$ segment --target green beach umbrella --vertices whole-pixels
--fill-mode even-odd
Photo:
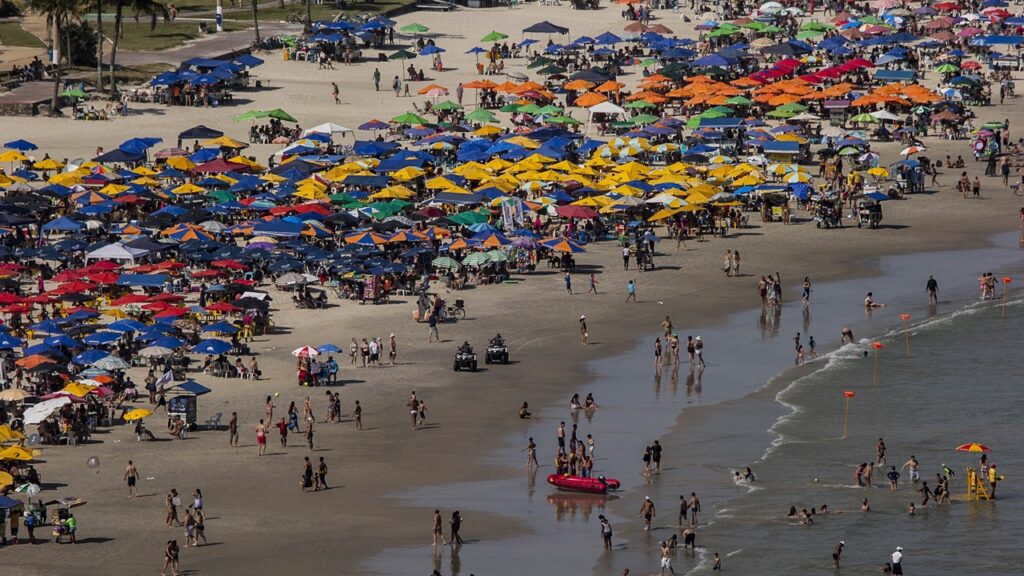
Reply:
[[[392,121],[402,124],[415,125],[419,125],[428,124],[427,120],[412,112],[408,112],[392,118]]]
[[[479,266],[490,262],[491,260],[487,254],[483,252],[474,252],[463,259],[462,264],[466,266]]]
[[[71,89],[68,89],[62,92],[61,96],[73,98],[84,99],[89,99],[90,95],[85,92],[80,88],[75,88]]]
[[[455,110],[462,109],[462,106],[450,100],[446,100],[437,104],[433,106],[432,110],[438,110],[442,111]]]
[[[549,75],[562,74],[568,70],[566,68],[559,66],[555,64],[550,64],[536,71],[539,74],[546,75],[551,76]]]
[[[207,196],[219,202],[225,202],[234,201],[238,198],[232,193],[225,190],[216,190],[207,193]]]
[[[448,217],[448,220],[456,224],[467,226],[486,222],[489,220],[490,214],[486,209],[479,209],[458,213]]]
[[[539,113],[551,115],[554,114],[562,114],[562,109],[558,107],[551,104],[549,104],[540,108]]]
[[[257,110],[251,110],[235,117],[234,120],[237,122],[248,120],[253,120],[267,117],[268,115],[267,111]]]
[[[288,122],[296,123],[299,121],[283,110],[278,108],[278,109],[271,110],[266,113],[268,117],[274,118],[280,120]]]
[[[630,123],[637,126],[653,124],[660,119],[656,116],[645,114],[639,114],[630,119]]]
[[[491,261],[497,262],[501,262],[508,261],[509,257],[507,253],[500,249],[494,249],[485,253]]]
[[[783,31],[780,27],[773,25],[769,25],[756,32],[759,34],[772,34],[779,33]]]
[[[452,258],[448,257],[440,257],[432,260],[432,265],[434,268],[438,268],[455,269],[461,267],[460,263]]]
[[[850,156],[859,154],[862,152],[856,148],[851,146],[847,146],[840,150],[839,155],[844,156]]]
[[[949,73],[956,73],[960,71],[960,68],[954,64],[950,63],[945,63],[935,68],[936,72],[944,74]]]
[[[518,111],[524,113],[534,115],[541,114],[541,107],[534,103],[530,103],[519,107]]]
[[[808,107],[795,102],[791,102],[780,106],[775,109],[778,110],[782,110],[797,113],[807,111]]]
[[[866,113],[862,113],[854,116],[851,119],[852,122],[859,123],[876,123],[879,121],[875,117],[870,114]]]
[[[644,60],[638,64],[642,67],[646,67],[650,66],[655,65],[659,62],[656,58],[649,58]]]
[[[798,33],[795,37],[799,40],[806,40],[824,34],[823,31],[810,30],[806,30]]]
[[[816,21],[805,22],[802,26],[801,24],[800,30],[804,30],[819,31],[823,32],[826,31],[835,30],[835,26],[829,23],[825,23],[814,20]]]
[[[798,113],[794,112],[785,110],[775,109],[776,110],[768,111],[767,115],[774,118],[780,118],[784,119],[789,118],[796,115]]]
[[[417,57],[417,54],[404,49],[402,49],[388,56],[388,61],[395,60],[402,60],[413,59]]]
[[[764,29],[767,25],[762,22],[756,21],[752,21],[741,25],[741,27],[757,31]]]
[[[513,103],[509,103],[511,104],[507,104],[499,109],[500,112],[511,113],[515,113],[520,111],[520,105]]]
[[[631,102],[625,105],[624,108],[629,109],[653,108],[657,106],[645,100],[636,100],[638,101]]]
[[[507,35],[496,31],[492,31],[486,35],[480,40],[483,42],[492,42],[508,38]]]
[[[529,69],[538,68],[549,64],[555,61],[546,57],[540,57],[535,60],[526,66]]]
[[[726,104],[737,106],[748,106],[753,104],[752,100],[744,96],[735,96],[725,100]]]
[[[565,116],[553,116],[547,119],[547,123],[557,124],[574,125],[578,125],[583,124],[579,121],[574,118]]]
[[[401,31],[411,33],[424,33],[429,31],[429,28],[427,26],[417,23],[413,23],[400,28]]]
[[[466,119],[473,122],[498,122],[498,120],[494,113],[489,110],[483,108],[479,108],[466,115]]]

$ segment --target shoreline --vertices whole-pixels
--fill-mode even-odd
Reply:
[[[657,434],[665,446],[670,438],[683,437],[698,430],[703,422],[721,420],[729,414],[731,407],[752,404],[760,408],[752,420],[768,422],[766,426],[756,426],[750,430],[764,441],[748,447],[751,451],[751,459],[743,461],[754,465],[765,457],[770,450],[769,445],[773,443],[773,427],[781,418],[785,418],[788,408],[778,400],[779,393],[785,390],[795,381],[825,368],[820,362],[828,362],[826,355],[836,352],[833,339],[829,337],[818,340],[828,344],[820,347],[819,358],[802,366],[786,366],[765,380],[758,380],[755,386],[747,389],[739,395],[718,399],[709,404],[687,405],[679,408],[672,421]],[[553,498],[569,501],[571,510],[576,514],[578,506],[590,511],[594,506],[616,524],[616,549],[629,549],[637,545],[643,546],[633,534],[635,520],[630,520],[634,515],[624,510],[640,498],[641,481],[634,478],[634,469],[628,469],[618,472],[611,470],[598,470],[623,482],[623,490],[610,497],[607,501],[589,502],[585,495],[573,504],[575,495],[552,491],[544,482],[544,478],[552,469],[544,451],[545,444],[538,438],[541,469],[533,474],[539,487],[535,490],[548,491],[548,505]],[[508,475],[507,480],[465,480],[446,485],[421,487],[412,494],[391,494],[388,498],[393,498],[408,506],[425,510],[429,506],[426,502],[456,503],[460,498],[447,494],[462,494],[461,500],[481,497],[479,493],[499,494],[520,489],[515,495],[520,495],[525,482],[515,479],[522,475],[522,469],[508,464],[508,460],[492,458],[490,463],[504,466]],[[843,285],[885,275],[872,262],[882,259],[909,258],[931,253],[956,253],[972,249],[964,246],[953,247],[935,246],[927,250],[903,253],[875,254],[853,263],[847,271],[838,273],[835,278],[816,285]],[[497,506],[488,504],[483,508],[462,506],[464,516],[469,509],[475,517],[484,514],[491,517],[497,514],[500,520],[516,525],[516,530],[498,542],[501,547],[532,544],[529,549],[534,551],[530,558],[537,555],[546,558],[537,548],[537,539],[551,537],[550,531],[532,532],[526,535],[521,533],[523,521],[532,516],[534,511],[501,515]],[[583,385],[578,385],[578,391],[584,394],[596,387],[600,388],[600,382],[608,379],[608,375],[602,375],[601,364],[633,359],[632,365],[636,365],[639,358],[646,358],[647,343],[638,336],[630,341],[636,343],[624,352],[613,357],[587,361],[581,370],[580,381],[590,383],[590,389]],[[400,546],[380,552],[363,565],[372,571],[375,567],[382,574],[386,560],[405,563],[411,556],[426,555],[426,548],[421,546]],[[540,411],[542,434],[546,434],[554,428],[560,418],[571,424],[565,408],[567,395],[546,405]],[[730,329],[725,326],[734,324],[737,318],[756,315],[757,309],[756,304],[743,310],[732,312],[717,321],[701,326],[699,330],[717,332]],[[518,445],[525,441],[526,432],[511,431],[503,437],[502,443],[506,445],[500,452],[504,457],[518,458]],[[621,565],[620,559],[601,557],[596,562],[592,572],[596,574],[618,573],[624,567],[637,567],[635,563]],[[1013,232],[1002,232],[986,236],[978,241],[976,250],[982,251],[994,249],[1008,250],[1006,243],[998,244],[1001,236],[1003,240],[1009,239]],[[900,322],[891,309],[888,314],[878,316],[887,318],[889,323],[879,326],[866,333],[874,336],[881,334],[889,335]],[[701,459],[701,467],[715,470],[716,474],[701,474],[704,480],[710,482],[721,481],[721,476],[716,473],[729,465],[720,461]],[[702,500],[706,510],[704,518],[710,518],[713,525],[716,512],[734,498],[742,496],[730,496],[721,502]],[[571,551],[574,543],[579,542],[579,535],[565,531],[556,534],[561,544]],[[588,534],[584,539],[587,546],[592,545],[590,534],[595,528],[596,516],[599,512],[580,513],[585,518],[591,515],[590,522],[583,530]],[[851,323],[862,340],[865,334],[861,324],[878,324],[861,319]],[[607,416],[604,413],[608,407],[603,405],[593,417],[594,421]],[[671,502],[666,503],[659,502],[659,506],[667,506],[668,514],[661,508],[663,516],[672,516]],[[534,484],[529,484],[529,500],[532,504],[537,498],[534,494]],[[652,340],[658,330],[640,331]],[[789,305],[790,311],[800,306],[791,299]],[[575,531],[577,527],[560,524],[562,528]],[[768,408],[771,417],[767,418],[760,411]],[[598,435],[604,449],[608,439]],[[589,431],[585,423],[581,422],[581,431]],[[700,538],[708,526],[702,527],[698,533]],[[624,532],[631,534],[626,539],[620,536]],[[730,484],[725,488],[726,492],[735,488]],[[788,341],[788,337],[782,333],[782,342]],[[448,553],[441,553],[447,563]],[[481,553],[473,553],[470,557],[479,557]],[[711,373],[714,369],[710,364],[707,373]],[[627,412],[625,419],[633,422]],[[616,417],[621,419],[621,412],[616,412]],[[597,394],[597,400],[601,402],[602,396]],[[504,496],[495,496],[499,500],[504,500]],[[653,559],[652,551],[646,555]],[[530,422],[530,426],[535,428],[535,422]],[[545,568],[550,568],[551,564],[544,564]],[[613,410],[623,408],[616,405]]]

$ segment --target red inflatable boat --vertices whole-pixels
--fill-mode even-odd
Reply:
[[[598,477],[584,477],[552,474],[547,477],[547,482],[560,490],[600,494],[604,494],[610,490],[617,490],[620,485],[619,481],[610,478]]]

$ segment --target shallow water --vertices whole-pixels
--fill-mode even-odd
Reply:
[[[908,549],[905,565],[929,574],[963,573],[971,557],[955,555],[975,548],[959,542],[986,543],[985,563],[1011,558],[1010,540],[999,542],[1000,531],[1021,529],[1009,512],[995,516],[992,503],[954,504],[907,519],[901,512],[914,496],[908,489],[893,497],[886,489],[851,489],[853,465],[872,458],[876,437],[885,435],[892,464],[916,453],[926,477],[944,462],[960,471],[968,459],[951,451],[958,444],[976,439],[999,447],[993,457],[1008,470],[1019,469],[1020,439],[1009,438],[1021,407],[1005,378],[1020,374],[1023,360],[1011,353],[1024,332],[1024,305],[1011,299],[1006,320],[999,320],[999,306],[991,303],[960,309],[976,298],[977,272],[1020,273],[1016,235],[1001,235],[988,249],[888,257],[872,262],[880,276],[815,285],[810,307],[801,307],[797,279],[785,279],[787,301],[778,314],[763,315],[760,310],[737,312],[717,327],[693,329],[674,316],[679,335],[702,335],[708,367],[691,373],[684,357],[678,373],[667,365],[656,378],[651,349],[655,334],[628,353],[593,363],[580,396],[593,392],[601,408],[591,415],[576,413],[579,439],[593,433],[597,444],[597,473],[620,479],[623,490],[610,499],[556,492],[544,483],[552,470],[557,422],[574,423],[567,404],[546,407],[518,435],[494,442],[493,464],[509,468],[508,480],[427,487],[399,496],[409,505],[463,511],[465,544],[454,557],[447,550],[439,559],[429,545],[384,551],[366,566],[372,573],[513,574],[581,573],[618,574],[627,566],[637,575],[657,571],[657,543],[675,533],[678,496],[696,490],[703,506],[697,543],[721,554],[729,570],[774,574],[831,570],[831,549],[839,538],[848,542],[843,565],[874,573],[896,541]],[[499,541],[472,541],[472,512],[498,513],[531,533]],[[794,526],[781,516],[790,505],[855,510],[866,492],[875,503],[871,514],[850,513],[827,518],[812,527]],[[859,338],[884,335],[876,385],[872,385],[871,359],[863,359],[864,343],[835,350],[841,327],[849,326]],[[793,336],[814,334],[821,357],[769,381],[767,377],[793,366]],[[655,438],[664,446],[663,471],[646,478],[641,474],[643,448]],[[636,514],[646,494],[659,506],[654,531],[643,532]],[[678,552],[675,571],[710,572],[705,550],[689,558]],[[597,514],[607,514],[615,530],[615,551],[601,552]],[[531,435],[537,442],[541,468],[534,476],[524,471],[522,449]],[[911,313],[912,358],[904,359],[898,314]],[[842,441],[842,390],[855,390],[848,438]],[[940,305],[927,307],[923,284],[931,272],[940,282]],[[736,486],[730,471],[750,465],[759,477],[754,486]],[[868,290],[889,307],[866,315],[861,303]],[[1000,512],[1015,507],[1013,484],[1007,481]],[[1002,394],[996,407],[989,401]]]

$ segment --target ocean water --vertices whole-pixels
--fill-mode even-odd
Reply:
[[[656,332],[633,349],[590,365],[579,394],[593,392],[601,408],[592,414],[571,413],[566,401],[544,408],[515,435],[493,441],[489,462],[508,473],[504,480],[424,487],[392,497],[425,509],[461,510],[466,519],[462,534],[469,541],[456,552],[433,553],[426,535],[422,546],[385,550],[365,565],[367,573],[468,575],[575,574],[619,575],[628,566],[633,574],[658,573],[658,542],[680,532],[676,519],[679,497],[696,491],[702,502],[697,553],[676,552],[676,573],[710,573],[710,553],[719,552],[728,571],[749,574],[823,573],[831,570],[831,550],[840,539],[846,541],[843,563],[845,573],[876,573],[897,544],[905,548],[904,568],[909,574],[1020,573],[1017,542],[1024,523],[1016,478],[1022,468],[1021,395],[1017,390],[1024,367],[1019,351],[1024,334],[1024,279],[1015,234],[995,237],[991,248],[879,258],[867,263],[878,271],[876,276],[815,285],[810,306],[800,306],[798,279],[787,279],[786,305],[774,313],[741,308],[717,326],[695,328],[673,315],[681,335],[703,336],[707,366],[702,372],[683,364],[655,370],[651,349]],[[976,440],[994,448],[990,456],[1008,480],[999,487],[1000,501],[930,506],[911,518],[904,513],[909,501],[921,502],[908,483],[890,494],[882,471],[875,473],[875,488],[854,488],[854,466],[874,459],[874,445],[880,435],[887,441],[889,463],[900,466],[913,453],[929,486],[944,463],[955,470],[954,498],[963,492],[963,469],[977,460],[952,448]],[[544,482],[553,469],[556,426],[577,424],[580,439],[592,433],[597,443],[597,472],[621,480],[622,491],[607,498],[556,492]],[[977,303],[977,274],[987,271],[1019,277],[1019,299],[1012,285],[1004,319],[1000,302]],[[501,515],[515,536],[497,540],[473,538],[473,513]],[[819,357],[794,370],[793,335],[815,335]],[[840,513],[820,517],[812,527],[784,517],[790,506],[809,509],[825,503]],[[643,447],[656,439],[665,447],[661,474],[641,474]],[[654,531],[643,532],[637,513],[645,495],[659,506]],[[615,550],[602,552],[597,515],[608,515],[615,531]],[[538,443],[539,472],[525,472],[523,448],[531,435]],[[928,307],[923,283],[933,273],[940,283],[940,304]],[[863,356],[870,338],[881,341],[876,383],[872,383],[873,358]],[[731,471],[751,466],[759,479],[752,485],[736,485]],[[841,438],[845,390],[853,391],[847,439]],[[889,306],[868,314],[861,303],[867,290]],[[911,357],[906,359],[900,313],[909,313]],[[838,335],[842,327],[851,327],[859,343],[838,348]],[[858,512],[864,497],[870,499],[872,512]]]

